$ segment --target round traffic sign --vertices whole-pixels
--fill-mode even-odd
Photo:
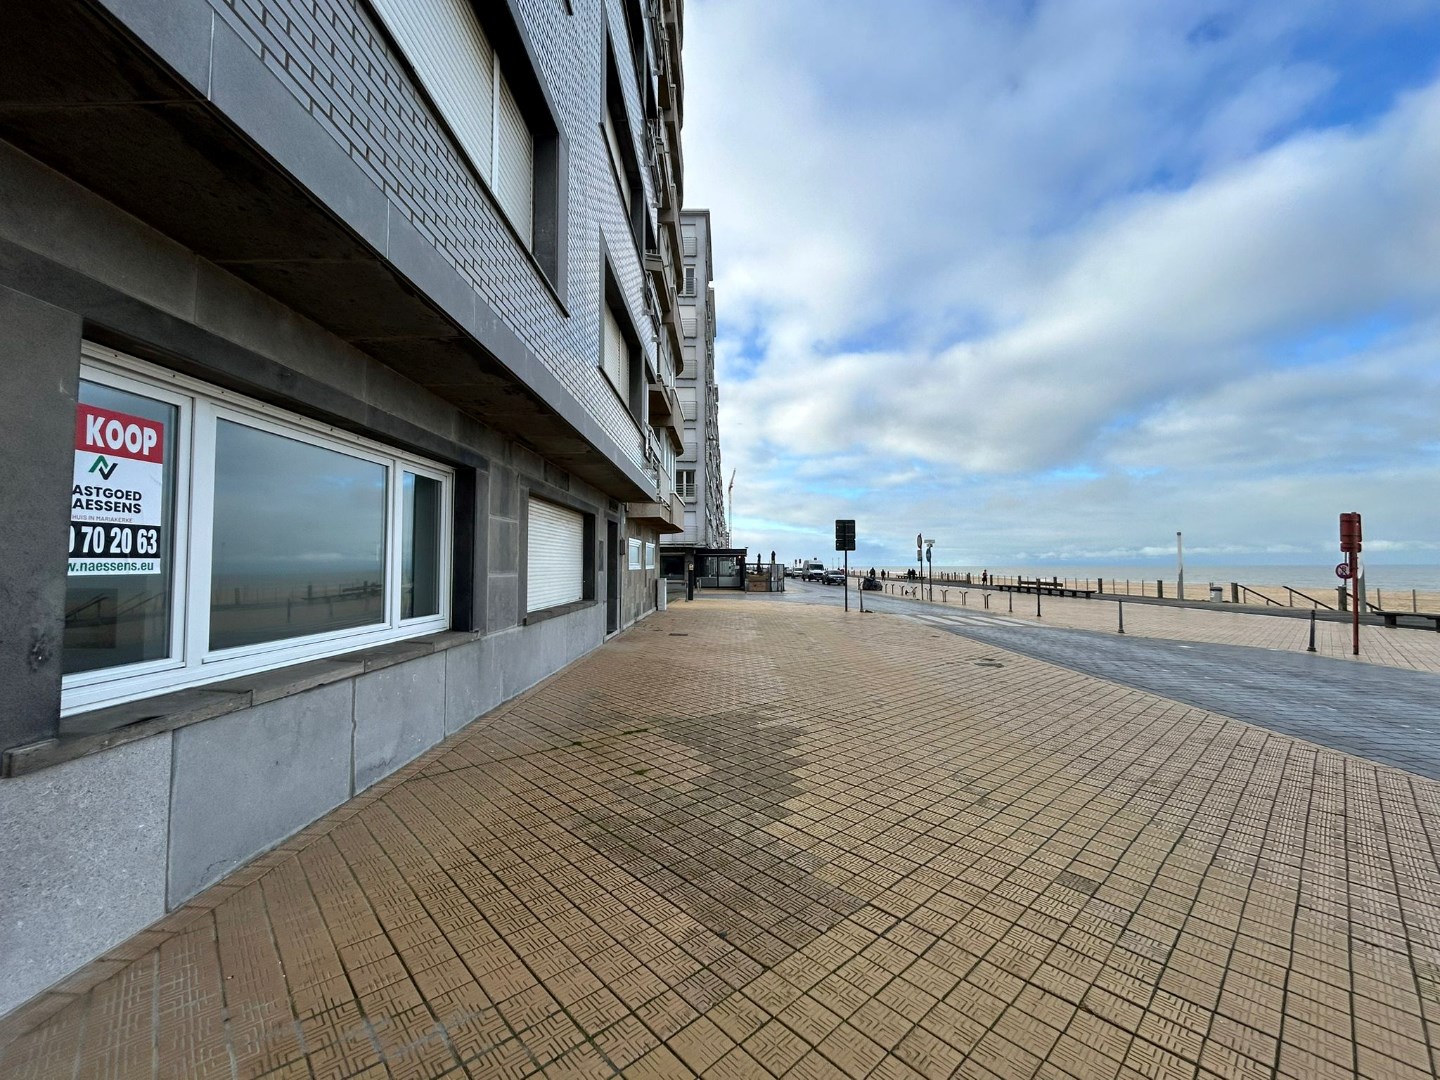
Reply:
[[[1351,569],[1348,562],[1343,562],[1336,565],[1335,570],[1336,576],[1341,579],[1347,579],[1351,577]]]

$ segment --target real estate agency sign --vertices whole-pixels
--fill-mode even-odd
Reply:
[[[71,576],[160,573],[160,541],[164,479],[164,431],[161,422],[82,404],[77,409],[71,522],[69,536],[68,572]]]

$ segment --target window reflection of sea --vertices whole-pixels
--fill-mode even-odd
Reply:
[[[384,576],[372,568],[367,570],[338,571],[289,575],[269,573],[252,575],[228,574],[217,578],[211,590],[210,648],[221,649],[353,628],[381,622],[385,614]]]

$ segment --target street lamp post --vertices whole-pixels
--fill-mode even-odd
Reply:
[[[1177,589],[1178,597],[1182,602],[1185,598],[1184,583],[1183,546],[1182,532],[1176,531],[1177,545]]]

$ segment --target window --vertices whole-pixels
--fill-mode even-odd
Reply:
[[[628,214],[632,208],[632,192],[626,164],[627,158],[622,149],[621,140],[614,118],[612,108],[607,105],[603,123],[606,140],[622,201]]]
[[[682,331],[685,337],[697,337],[698,329],[697,317],[693,314],[687,314],[681,313],[681,323]]]
[[[448,620],[452,472],[440,466],[87,344],[80,382],[65,611],[63,709],[65,714],[446,628]]]
[[[637,249],[643,248],[646,227],[645,191],[640,162],[635,150],[635,129],[630,122],[621,85],[613,42],[607,39],[605,54],[605,94],[603,102],[602,130],[628,227]]]
[[[647,541],[644,546],[644,569],[649,570],[654,569],[656,564],[656,544]]]
[[[681,225],[682,256],[692,258],[696,257],[698,253],[697,231],[695,225]]]
[[[696,496],[696,469],[681,469],[676,472],[676,490],[682,499],[693,500]]]
[[[633,570],[643,569],[642,541],[637,538],[627,538],[628,569]]]
[[[585,540],[584,517],[579,512],[531,496],[528,502],[526,613],[583,600],[584,596],[584,554]]]
[[[608,301],[603,306],[602,366],[607,377],[623,401],[630,406],[633,363],[629,347],[620,322]]]
[[[505,76],[499,56],[477,18],[472,0],[371,0],[374,7],[459,144],[527,246],[534,243],[535,141],[515,98],[511,81]]]
[[[692,297],[696,295],[696,266],[686,265],[683,271],[683,282],[681,294],[688,297]]]

